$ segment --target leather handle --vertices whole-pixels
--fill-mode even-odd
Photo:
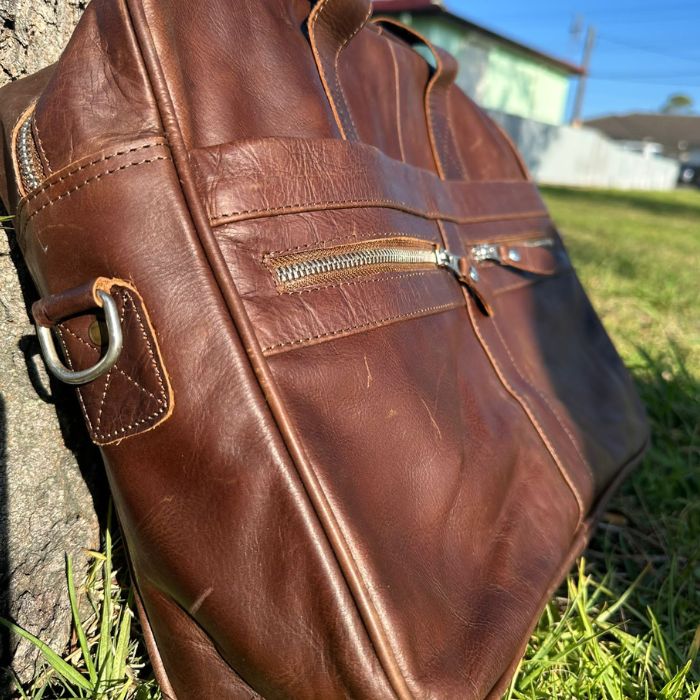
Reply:
[[[424,46],[431,52],[435,64],[435,68],[426,88],[424,102],[427,125],[433,155],[441,180],[449,179],[462,180],[467,178],[467,172],[459,157],[459,150],[454,139],[449,113],[449,105],[450,91],[455,81],[458,70],[458,63],[450,53],[434,45],[424,36],[412,28],[391,18],[377,17],[371,21],[379,26],[385,27],[411,45],[420,44]]]
[[[338,63],[340,54],[350,41],[368,21],[372,9],[370,0],[320,0],[310,14],[308,24],[310,42],[319,73],[342,137],[350,141],[358,141],[357,130],[348,107],[338,75]]]

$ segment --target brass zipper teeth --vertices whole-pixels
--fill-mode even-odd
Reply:
[[[27,192],[40,186],[42,180],[42,176],[37,165],[34,154],[35,146],[32,130],[32,116],[30,115],[21,126],[18,133],[17,142],[17,156],[20,174],[24,188]]]

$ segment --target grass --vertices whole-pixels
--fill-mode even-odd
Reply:
[[[505,697],[509,700],[562,699],[629,699],[700,700],[700,501],[700,196],[700,192],[634,193],[546,188],[543,192],[588,291],[636,379],[648,409],[653,429],[653,446],[644,463],[617,494],[585,556],[547,607],[530,641],[529,647]],[[61,657],[45,649],[47,668],[22,692],[34,699],[79,697],[154,700],[160,697],[146,662],[136,623],[131,622],[130,592],[113,569],[112,559],[122,560],[118,539],[113,546],[107,531],[102,553],[89,553],[94,562],[89,580],[81,587],[93,607],[87,623],[79,621],[77,601],[73,606],[76,632],[70,646]]]
[[[554,698],[658,698],[683,700],[700,698],[700,665],[697,659],[700,638],[700,316],[700,192],[633,193],[545,188],[543,194],[593,301],[637,381],[652,423],[653,447],[643,464],[610,502],[609,511],[579,566],[548,606],[533,635],[525,657],[506,697],[515,699]]]
[[[76,587],[70,557],[66,561],[66,579],[73,623],[73,635],[68,649],[61,655],[50,648],[39,639],[10,621],[0,618],[0,624],[32,643],[40,650],[46,662],[44,668],[26,688],[15,682],[19,697],[35,700],[66,698],[81,698],[119,700],[159,700],[161,696],[155,682],[151,677],[133,607],[132,591],[122,581],[121,572],[113,566],[115,560],[124,562],[123,552],[119,535],[113,544],[110,512],[102,539],[101,552],[86,551],[91,563],[87,578],[80,588],[80,593],[87,598],[89,612],[85,621],[80,612],[79,593]]]

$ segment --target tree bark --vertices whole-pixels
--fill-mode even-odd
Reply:
[[[37,71],[56,60],[67,42],[87,2],[86,0],[0,0],[0,21],[3,25],[0,29],[0,85]]]
[[[65,570],[65,555],[72,555],[78,587],[88,565],[84,550],[97,548],[99,531],[93,494],[100,494],[101,469],[99,453],[87,442],[73,392],[49,381],[40,358],[28,309],[35,292],[20,258],[12,231],[0,231],[0,616],[11,618],[46,642],[61,653],[70,639],[70,617]],[[29,74],[57,60],[86,3],[81,0],[0,0],[0,86]],[[12,695],[7,663],[24,682],[33,676],[38,656],[35,649],[0,627],[0,698]]]

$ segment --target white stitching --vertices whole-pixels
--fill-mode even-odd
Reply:
[[[78,395],[88,426],[96,441],[104,441],[119,435],[123,435],[129,431],[163,414],[168,408],[167,394],[151,343],[141,316],[131,294],[131,290],[119,288],[113,294],[122,298],[121,322],[125,319],[128,302],[135,314],[145,340],[146,345],[157,380],[162,392],[163,398],[160,400],[139,384],[131,377],[116,366],[109,371],[100,403],[97,419],[97,423],[93,425],[84,399],[82,390],[78,388]],[[152,396],[160,406],[158,410],[153,413],[138,420],[132,421],[129,425],[114,429],[108,433],[100,432],[99,428],[105,399],[114,369],[116,369],[126,376],[143,391]],[[72,361],[63,337],[63,330],[68,332],[82,343],[92,349],[90,345],[67,327],[55,326],[65,352],[69,367],[73,368]]]
[[[163,396],[159,397],[154,394],[143,386],[129,374],[116,364],[113,368],[116,370],[141,391],[153,398],[158,404],[162,404],[165,401]],[[94,351],[95,348],[72,330],[66,326],[64,326],[64,330],[85,346]]]

